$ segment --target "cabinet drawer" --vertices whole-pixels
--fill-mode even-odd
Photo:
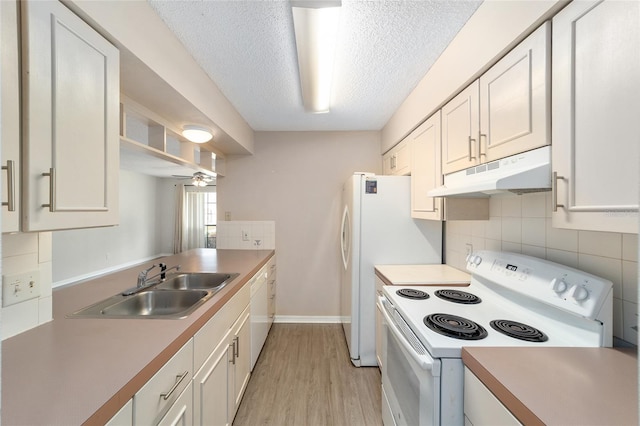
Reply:
[[[179,425],[184,426],[191,426],[193,423],[193,387],[190,382],[170,409],[160,421],[159,420],[158,426],[175,426]]]
[[[516,426],[521,424],[513,415],[493,394],[471,371],[465,367],[464,376],[464,411],[465,419],[475,426],[486,425],[511,425]]]
[[[164,416],[181,394],[184,389],[191,384],[193,369],[193,339],[190,339],[134,396],[134,424],[140,425],[147,424],[155,424]]]
[[[235,321],[249,304],[250,298],[250,281],[237,293],[194,335],[194,371],[197,372],[218,344],[224,337]]]

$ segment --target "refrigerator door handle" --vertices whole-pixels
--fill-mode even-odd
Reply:
[[[343,211],[341,229],[341,252],[343,263],[345,270],[349,269],[348,268],[348,264],[350,252],[351,239],[350,230],[350,219],[349,210],[346,204]]]

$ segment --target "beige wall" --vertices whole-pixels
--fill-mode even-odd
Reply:
[[[337,321],[339,314],[339,233],[342,183],[355,171],[381,172],[379,132],[264,132],[256,134],[254,156],[231,156],[227,162],[227,176],[218,179],[218,219],[223,220],[227,211],[233,220],[275,220],[277,264],[277,296],[276,320],[285,321],[306,317],[305,321]]]
[[[551,193],[538,193],[519,196],[514,194],[492,196],[490,200],[490,221],[451,221],[446,223],[445,244],[446,263],[464,271],[466,253],[470,246],[475,250],[487,249],[521,253],[549,260],[591,273],[609,280],[613,282],[614,336],[637,345],[638,308],[638,235],[605,232],[582,231],[552,228],[551,223]]]

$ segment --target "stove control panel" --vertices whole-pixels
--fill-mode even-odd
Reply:
[[[612,285],[610,281],[601,278],[572,268],[542,259],[515,253],[484,251],[478,251],[467,256],[467,270],[475,277],[481,277],[492,287],[497,288],[501,287],[539,301],[590,319],[596,318],[607,298],[611,298]]]

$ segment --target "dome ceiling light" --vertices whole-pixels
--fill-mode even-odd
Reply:
[[[208,128],[203,126],[195,125],[185,125],[183,128],[182,135],[187,139],[192,142],[197,143],[204,143],[210,141],[213,137],[212,131]]]

